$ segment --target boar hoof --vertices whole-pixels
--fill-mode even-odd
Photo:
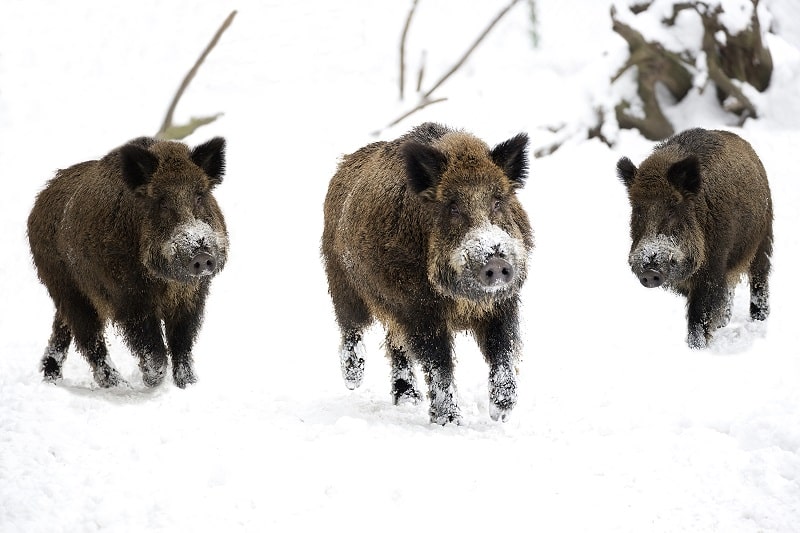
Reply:
[[[346,387],[350,390],[354,390],[360,386],[363,380],[365,361],[365,349],[363,344],[360,340],[354,343],[347,343],[341,348],[340,356],[341,370]]]
[[[492,402],[490,404],[490,418],[494,421],[506,422],[516,402],[514,401],[507,401],[505,400],[498,403]]]
[[[765,321],[769,315],[769,306],[766,294],[761,293],[751,297],[750,310],[750,316],[753,321]]]
[[[658,287],[663,284],[664,278],[661,272],[654,270],[645,270],[640,277],[641,284],[648,288],[653,288]]]
[[[767,309],[759,308],[752,305],[751,306],[750,314],[753,321],[763,321],[767,318],[769,313]]]
[[[455,400],[456,394],[456,389],[451,377],[443,374],[440,369],[434,368],[428,371],[427,379],[430,388],[429,391],[430,405],[429,412],[431,422],[440,425],[445,425],[448,423],[460,424],[461,418],[460,410]]]
[[[693,349],[703,349],[708,347],[708,339],[706,334],[702,326],[697,326],[690,329],[688,336],[687,341],[688,346]]]
[[[350,390],[353,390],[357,388],[362,384],[364,371],[364,359],[354,357],[342,362],[342,372],[346,387]]]
[[[53,357],[51,356],[46,356],[42,361],[41,367],[44,377],[44,381],[52,383],[62,378],[62,364]]]
[[[173,365],[173,381],[176,386],[183,389],[189,384],[193,384],[197,382],[197,378],[193,370],[191,363],[187,362],[183,363],[178,363]]]
[[[128,384],[121,376],[118,371],[107,363],[103,363],[97,365],[93,372],[93,376],[97,385],[103,388],[107,388],[119,386],[127,386]]]
[[[490,415],[493,421],[506,421],[511,411],[517,403],[516,380],[513,369],[506,366],[498,366],[490,372],[489,385]]]
[[[421,402],[421,396],[415,387],[414,384],[404,379],[398,379],[393,382],[392,393],[393,401],[394,405],[399,405],[409,403],[415,405]]]
[[[164,372],[151,371],[149,372],[143,372],[143,381],[146,386],[151,388],[157,386],[163,382],[164,376]]]
[[[505,285],[513,279],[514,273],[513,266],[507,261],[498,257],[491,257],[481,269],[480,274],[480,280],[483,285],[488,287],[493,286]]]
[[[453,404],[446,410],[435,412],[433,407],[430,412],[430,419],[431,423],[444,426],[450,423],[457,425],[461,425],[461,416],[459,408]]]
[[[140,370],[142,371],[144,384],[148,387],[154,387],[160,384],[163,380],[165,375],[167,364],[166,357],[156,359],[152,356],[148,355],[143,358],[140,364]]]

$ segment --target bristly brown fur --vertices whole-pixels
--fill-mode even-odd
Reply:
[[[511,364],[519,345],[517,321],[518,292],[526,276],[526,260],[534,242],[527,216],[514,193],[527,178],[527,136],[521,134],[492,149],[474,135],[427,122],[394,141],[372,143],[345,157],[331,181],[325,203],[325,224],[322,239],[322,253],[337,320],[342,331],[343,371],[349,388],[359,386],[362,361],[356,361],[352,341],[376,318],[387,328],[387,347],[397,374],[407,376],[405,357],[420,363],[425,371],[432,399],[431,420],[443,423],[458,420],[457,407],[447,399],[442,399],[452,382],[452,337],[455,331],[472,330],[493,370]],[[506,289],[493,292],[474,289],[453,269],[451,255],[470,229],[488,224],[519,244],[516,276]],[[498,403],[503,418],[514,402]],[[409,391],[409,383],[393,384],[393,390]]]
[[[181,387],[195,381],[190,352],[199,329],[211,277],[223,268],[227,255],[227,235],[223,215],[211,191],[220,182],[224,171],[224,140],[218,137],[191,150],[185,144],[139,137],[98,160],[83,162],[58,172],[38,196],[28,219],[28,238],[39,277],[47,288],[56,308],[52,336],[41,365],[47,380],[61,378],[61,365],[72,339],[92,367],[97,384],[106,387],[123,382],[108,358],[103,330],[108,322],[115,322],[129,346],[139,358],[146,385],[156,385],[162,378],[168,355],[172,357],[174,382]],[[206,231],[194,242],[187,238],[174,242],[185,226]]]
[[[749,277],[751,294],[751,318],[762,321],[768,314],[768,281],[773,242],[772,224],[773,220],[772,200],[765,169],[752,147],[740,137],[730,132],[692,129],[676,135],[657,145],[651,155],[636,168],[629,159],[622,157],[617,164],[618,175],[627,188],[632,211],[631,222],[631,267],[648,284],[654,275],[663,276],[663,286],[686,296],[688,300],[688,344],[696,348],[705,347],[715,329],[724,325],[730,319],[730,299],[733,289],[743,275]],[[674,243],[662,259],[657,253],[650,259],[643,244],[656,235],[664,235],[662,240]]]

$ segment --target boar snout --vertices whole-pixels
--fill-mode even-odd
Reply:
[[[690,255],[684,252],[678,244],[675,238],[660,234],[653,238],[642,240],[633,250],[629,256],[629,263],[633,272],[644,287],[655,288],[666,284],[670,286],[686,278],[695,266]]]
[[[498,287],[507,284],[513,280],[514,276],[514,267],[506,260],[496,256],[491,256],[481,269],[479,275],[480,282],[487,287]]]
[[[227,237],[223,231],[217,231],[204,221],[194,221],[177,228],[169,239],[161,246],[159,254],[152,259],[153,269],[165,277],[185,283],[191,282],[197,278],[216,275],[223,268],[226,261]]]
[[[640,276],[640,280],[643,286],[649,288],[653,288],[658,287],[664,283],[664,277],[662,273],[656,270],[645,270]]]
[[[216,269],[216,260],[212,255],[206,252],[197,253],[192,260],[190,265],[190,269],[194,276],[211,275]]]

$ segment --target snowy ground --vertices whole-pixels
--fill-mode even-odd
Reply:
[[[800,259],[800,187],[796,174],[800,136],[800,14],[792,0],[772,0],[779,36],[770,39],[777,66],[772,88],[759,101],[766,116],[738,131],[756,147],[771,178],[776,215],[771,318],[758,326],[747,321],[746,286],[739,289],[732,322],[706,351],[690,351],[685,344],[684,302],[674,294],[642,288],[627,268],[629,206],[613,165],[622,154],[641,162],[653,145],[633,132],[622,132],[614,150],[596,141],[571,140],[552,156],[532,161],[528,187],[520,193],[536,231],[536,247],[523,299],[525,357],[521,366],[519,404],[505,425],[489,420],[486,367],[470,337],[458,337],[456,380],[465,423],[458,428],[429,425],[426,405],[393,407],[379,327],[368,336],[367,374],[360,390],[346,391],[338,367],[338,339],[318,251],[325,189],[339,156],[376,139],[370,135],[416,103],[397,98],[397,45],[409,2],[203,2],[71,2],[6,0],[0,10],[0,250],[0,532],[180,531],[373,531],[519,529],[533,531],[694,532],[800,532],[800,334],[794,264]],[[134,136],[154,133],[182,76],[231,8],[240,11],[180,103],[177,119],[224,111],[224,117],[187,139],[192,145],[218,134],[228,138],[228,173],[216,196],[226,213],[232,243],[230,262],[213,286],[205,323],[195,350],[199,383],[183,391],[167,382],[153,391],[144,387],[132,356],[111,332],[111,357],[133,388],[97,390],[85,361],[72,351],[60,385],[43,384],[37,366],[49,334],[53,306],[35,276],[25,237],[25,221],[35,195],[56,169],[99,156]],[[459,72],[436,93],[447,98],[380,135],[390,139],[426,119],[466,128],[493,144],[526,130],[536,146],[548,143],[547,125],[580,124],[602,96],[608,69],[623,58],[625,43],[611,32],[607,3],[590,0],[537,0],[541,47],[531,48],[527,5],[517,5]],[[426,86],[449,67],[505,1],[421,1],[409,39],[409,74],[413,79],[423,48],[427,49]],[[708,90],[669,112],[679,126],[728,127],[731,119],[709,108]]]

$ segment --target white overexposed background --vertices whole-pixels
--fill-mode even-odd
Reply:
[[[608,0],[536,0],[539,46],[532,47],[529,6],[520,1],[434,97],[448,97],[388,129],[384,126],[417,103],[412,87],[425,50],[425,88],[447,71],[506,1],[420,0],[408,37],[408,95],[398,101],[398,44],[410,1],[207,2],[3,0],[0,17],[0,532],[395,531],[800,532],[800,318],[797,267],[800,256],[800,8],[794,0],[762,0],[775,67],[770,90],[753,96],[762,116],[740,127],[716,106],[713,88],[698,85],[680,105],[664,104],[676,127],[730,128],[751,142],[767,168],[775,205],[771,316],[763,325],[749,322],[746,283],[737,292],[732,321],[703,352],[686,347],[685,301],[669,292],[643,289],[627,267],[629,206],[614,165],[623,154],[639,163],[655,145],[635,132],[605,127],[614,149],[584,134],[600,107],[608,109],[630,81],[607,82],[627,58],[627,44],[612,31]],[[340,156],[376,140],[394,138],[426,119],[465,129],[494,145],[524,130],[535,148],[564,141],[552,156],[530,160],[530,179],[519,195],[532,220],[536,241],[522,298],[524,353],[519,375],[519,403],[506,424],[491,421],[488,410],[487,367],[469,335],[458,336],[456,377],[464,424],[444,427],[429,424],[426,405],[393,407],[380,326],[370,329],[365,383],[355,391],[345,389],[339,370],[339,340],[319,253],[324,194]],[[212,285],[205,322],[194,351],[199,382],[182,391],[167,380],[154,390],[144,387],[134,358],[110,327],[111,358],[132,387],[98,390],[85,361],[71,348],[61,383],[43,384],[38,366],[50,332],[53,306],[32,265],[24,228],[35,196],[57,169],[101,156],[132,138],[155,133],[183,76],[232,9],[239,12],[178,105],[176,122],[221,111],[224,115],[185,140],[194,145],[220,134],[228,140],[227,174],[215,194],[225,213],[231,239],[230,262]],[[701,27],[689,10],[678,19],[677,44],[697,48]],[[735,18],[742,0],[724,2]]]

